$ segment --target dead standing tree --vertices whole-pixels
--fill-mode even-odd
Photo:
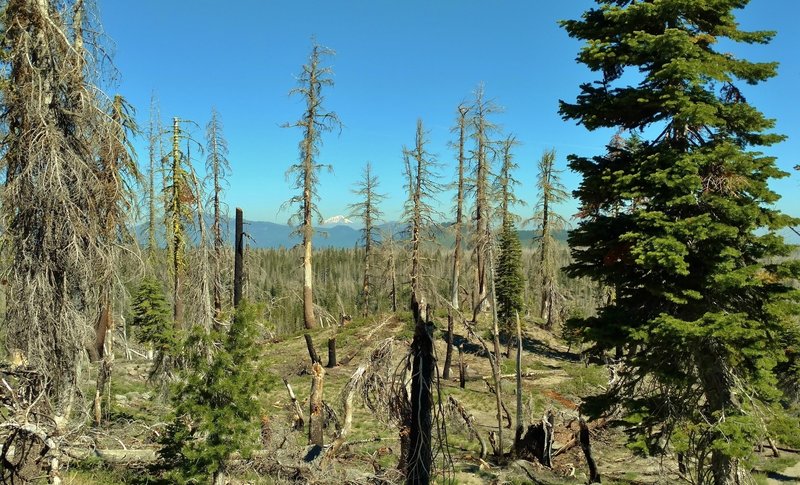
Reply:
[[[213,221],[211,230],[213,241],[213,293],[214,317],[217,322],[221,322],[222,306],[222,271],[224,240],[223,241],[222,216],[223,204],[221,197],[226,178],[231,170],[227,157],[228,153],[228,146],[222,132],[222,123],[216,109],[212,109],[211,119],[206,128],[207,151],[206,170],[211,179],[212,189],[210,196],[210,204],[212,208]]]
[[[543,153],[538,163],[538,172],[537,187],[539,191],[539,196],[536,203],[533,216],[527,221],[533,224],[537,233],[536,240],[537,251],[536,260],[536,273],[540,279],[539,315],[543,320],[546,329],[552,329],[560,323],[561,307],[564,297],[558,283],[557,252],[558,248],[554,235],[556,231],[563,230],[566,226],[566,220],[554,211],[554,206],[567,200],[568,196],[565,188],[559,178],[559,171],[554,167],[556,155],[554,150],[548,150]]]
[[[364,246],[364,269],[361,294],[363,308],[362,312],[365,317],[369,315],[373,284],[371,278],[372,274],[372,264],[374,257],[374,249],[379,243],[377,232],[375,225],[380,221],[383,215],[378,206],[387,196],[376,192],[379,182],[377,177],[373,173],[371,164],[367,162],[361,180],[352,192],[361,198],[360,202],[350,205],[351,216],[360,218],[364,225],[362,232],[362,242]]]
[[[433,231],[436,226],[434,219],[436,212],[433,208],[432,202],[437,194],[441,189],[441,185],[435,181],[438,177],[434,170],[438,166],[435,160],[426,149],[427,140],[422,120],[418,120],[416,131],[414,148],[410,150],[404,148],[403,152],[407,182],[408,197],[404,209],[404,221],[410,236],[410,267],[411,301],[413,306],[415,300],[421,307],[425,300],[423,293],[425,289],[426,263],[422,254],[424,244],[433,242],[435,238]]]
[[[322,66],[323,57],[335,55],[335,52],[314,42],[308,62],[302,68],[302,72],[297,78],[298,86],[291,91],[289,95],[299,95],[306,103],[305,111],[298,121],[283,126],[301,128],[304,137],[299,144],[299,162],[288,169],[287,178],[294,180],[294,188],[299,189],[302,193],[291,198],[285,205],[297,205],[297,212],[290,218],[289,223],[298,227],[296,232],[302,236],[303,256],[303,307],[304,325],[306,329],[313,329],[316,325],[313,300],[312,239],[314,233],[313,216],[321,216],[316,206],[318,178],[319,169],[327,166],[317,163],[321,141],[321,134],[336,129],[341,130],[341,124],[336,113],[327,111],[323,106],[324,98],[321,88],[333,86],[333,72],[331,67]]]
[[[99,141],[99,157],[98,178],[101,190],[98,207],[100,217],[103,222],[102,232],[98,236],[109,250],[108,266],[103,273],[100,291],[100,310],[96,325],[94,346],[90,354],[102,359],[98,372],[94,409],[95,424],[99,424],[101,419],[101,397],[106,384],[110,378],[114,357],[111,345],[111,340],[107,341],[107,335],[114,331],[113,304],[115,263],[119,260],[116,249],[121,243],[130,242],[133,237],[128,228],[127,220],[134,206],[135,191],[132,184],[140,182],[141,178],[130,139],[138,133],[138,128],[133,117],[133,110],[121,95],[116,95],[112,101],[107,119],[108,127]]]
[[[424,319],[419,303],[412,297],[412,312],[415,324],[415,331],[411,346],[412,368],[409,453],[406,465],[406,483],[410,485],[425,485],[429,483],[432,474],[433,456],[432,449],[433,397],[435,362],[433,347],[433,323]]]
[[[470,190],[474,195],[474,214],[475,228],[473,245],[476,263],[475,296],[473,303],[474,320],[478,313],[486,309],[488,288],[487,271],[489,246],[491,234],[488,229],[491,212],[490,207],[490,195],[489,178],[491,174],[491,164],[493,156],[493,148],[490,136],[498,129],[488,118],[501,110],[493,101],[484,99],[483,84],[475,91],[475,101],[472,108],[472,116],[469,121],[471,131],[470,136],[474,144],[472,153],[471,184]]]
[[[73,26],[76,36],[72,43],[67,35],[70,3],[52,2],[45,0],[9,0],[5,5],[4,59],[8,66],[8,82],[3,85],[4,154],[2,161],[7,176],[1,198],[8,266],[5,277],[8,282],[6,321],[8,347],[20,350],[49,383],[48,394],[55,404],[55,416],[68,418],[76,390],[80,355],[99,304],[97,296],[103,273],[110,264],[110,247],[98,237],[104,225],[99,216],[99,207],[105,206],[95,158],[98,138],[111,126],[86,75],[93,67],[84,59],[83,28]],[[82,16],[76,16],[77,25],[82,25]]]
[[[462,103],[458,108],[458,112],[457,125],[455,129],[458,133],[457,151],[458,149],[457,163],[456,200],[456,218],[453,225],[455,240],[454,245],[452,279],[451,282],[451,305],[453,309],[459,310],[460,304],[459,300],[461,263],[463,240],[464,205],[465,197],[465,166],[466,162],[465,145],[469,120],[468,117],[470,108]],[[450,370],[446,366],[445,371]]]

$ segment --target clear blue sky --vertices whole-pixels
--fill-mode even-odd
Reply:
[[[458,103],[468,98],[480,81],[485,83],[486,94],[506,109],[494,119],[523,143],[516,152],[522,186],[517,196],[530,201],[534,199],[535,162],[545,148],[556,148],[559,166],[566,168],[567,154],[593,155],[602,152],[612,131],[590,132],[558,117],[558,99],[574,100],[580,84],[597,78],[574,60],[580,45],[556,26],[559,19],[576,18],[595,3],[590,0],[543,1],[521,0],[239,0],[223,2],[215,0],[97,0],[105,32],[116,44],[114,61],[120,73],[118,90],[137,107],[140,124],[146,126],[151,92],[158,95],[164,120],[177,115],[201,124],[193,136],[202,138],[211,107],[216,106],[224,122],[233,172],[226,198],[231,208],[241,206],[247,219],[286,222],[288,214],[277,210],[294,192],[284,178],[285,169],[296,160],[300,131],[278,127],[297,118],[302,110],[301,100],[286,97],[308,55],[311,35],[338,52],[333,61],[336,85],[327,92],[327,106],[338,113],[345,126],[341,135],[326,135],[320,161],[334,165],[334,173],[320,176],[320,208],[325,217],[343,213],[354,198],[350,191],[367,160],[371,160],[389,197],[384,207],[388,219],[397,219],[403,202],[401,145],[413,143],[416,118],[422,118],[431,135],[430,149],[444,163],[443,180],[449,181],[454,174],[454,152],[447,146]],[[800,35],[795,24],[800,12],[798,0],[756,0],[738,17],[743,28],[778,30],[778,36],[769,46],[736,46],[734,52],[754,60],[779,60],[779,77],[757,87],[744,86],[747,99],[778,122],[777,131],[790,137],[785,143],[767,149],[787,172],[800,161],[800,112],[796,90],[800,83]],[[783,197],[779,207],[793,215],[800,216],[800,179],[797,172],[773,185]],[[566,171],[562,178],[570,191],[578,185],[578,175]],[[450,213],[450,195],[442,196],[441,210]],[[561,209],[568,216],[575,212],[574,201]],[[140,160],[145,163],[146,148],[140,141]]]

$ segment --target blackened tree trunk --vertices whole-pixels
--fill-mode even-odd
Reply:
[[[413,365],[412,370],[411,400],[410,443],[410,455],[407,460],[406,479],[406,484],[430,484],[432,461],[431,435],[432,421],[434,363],[432,333],[432,323],[424,320],[418,303],[415,299],[412,303],[412,310],[415,322],[415,332],[412,344]]]
[[[307,348],[312,364],[321,363],[321,360],[317,353],[313,344],[312,338],[310,334],[306,333],[304,336],[307,346]]]
[[[601,478],[592,453],[590,441],[590,432],[585,420],[581,417],[579,421],[580,430],[579,431],[579,440],[589,468],[589,483],[601,483]]]
[[[326,367],[333,368],[337,366],[336,347],[336,338],[328,338],[328,362]]]
[[[233,299],[234,307],[238,308],[240,302],[242,297],[243,273],[244,253],[243,213],[242,208],[236,208],[235,223],[235,250],[234,273],[234,295]]]

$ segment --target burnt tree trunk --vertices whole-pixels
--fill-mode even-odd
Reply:
[[[412,308],[415,324],[415,332],[411,347],[413,356],[411,393],[410,452],[406,466],[406,483],[416,485],[427,485],[430,481],[432,465],[432,450],[431,441],[433,397],[432,390],[435,364],[433,355],[432,326],[431,322],[426,322],[422,317],[419,304],[415,298],[412,302]]]
[[[453,347],[452,343],[453,339],[453,319],[451,311],[448,311],[448,327],[446,339],[446,343],[447,343],[445,359],[443,367],[442,376],[443,379],[449,379],[450,373],[452,354]]]
[[[332,368],[337,366],[336,349],[336,338],[328,338],[328,362],[326,367]]]
[[[459,387],[463,389],[465,388],[466,380],[466,367],[464,363],[463,356],[463,350],[462,346],[458,347],[459,371]]]
[[[242,209],[236,207],[235,224],[235,250],[234,273],[234,293],[233,300],[234,308],[238,308],[240,302],[242,297],[243,273],[244,253],[243,213]]]
[[[517,349],[516,358],[516,428],[514,445],[515,451],[517,451],[524,427],[524,418],[522,406],[522,377],[521,373],[522,363],[522,338],[520,318],[518,312],[516,312]]]
[[[309,443],[315,445],[320,446],[324,446],[324,437],[323,433],[324,423],[323,384],[325,371],[319,362],[315,362],[312,366],[312,379],[311,392],[309,400]]]
[[[590,431],[584,419],[581,417],[579,421],[580,430],[579,431],[579,439],[581,447],[586,458],[589,469],[589,483],[601,483],[601,478],[594,459],[592,453],[590,441]]]
[[[313,344],[312,338],[310,334],[306,333],[304,336],[308,350],[309,356],[312,362],[312,365],[317,363],[321,363],[321,360],[317,353]]]

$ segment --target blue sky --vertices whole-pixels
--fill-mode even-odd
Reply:
[[[596,77],[574,60],[580,46],[557,26],[558,19],[576,18],[595,3],[591,0],[543,1],[521,0],[240,0],[221,2],[214,0],[97,0],[104,29],[115,45],[114,63],[119,71],[118,90],[135,105],[141,126],[146,126],[151,92],[158,95],[164,120],[177,116],[200,123],[193,136],[201,140],[213,105],[222,115],[233,170],[226,198],[230,207],[243,207],[247,219],[286,223],[289,213],[278,208],[294,194],[283,173],[296,160],[300,131],[279,126],[297,118],[302,110],[301,100],[286,96],[308,54],[312,34],[321,43],[338,51],[332,62],[336,85],[327,92],[327,108],[337,112],[345,126],[341,134],[326,135],[319,162],[333,164],[334,172],[320,176],[320,209],[325,217],[345,213],[354,196],[350,191],[368,160],[372,162],[388,200],[383,204],[387,220],[398,218],[403,201],[401,146],[413,144],[416,119],[421,117],[430,133],[430,149],[442,163],[442,181],[450,181],[454,175],[454,151],[447,146],[458,103],[468,98],[481,81],[488,96],[506,109],[494,120],[523,143],[516,151],[520,199],[534,201],[535,162],[546,148],[556,148],[559,167],[566,168],[567,154],[593,155],[602,152],[613,131],[590,131],[558,117],[558,99],[574,100],[580,83],[593,81]],[[755,0],[738,16],[743,28],[777,30],[779,36],[768,46],[732,46],[733,52],[753,60],[781,62],[779,76],[762,85],[743,87],[748,100],[778,122],[776,131],[790,136],[787,141],[767,149],[787,172],[800,161],[800,112],[795,91],[800,82],[800,36],[794,23],[800,15],[800,3],[795,0]],[[797,172],[772,185],[783,197],[780,208],[800,217],[800,178]],[[577,187],[579,176],[566,170],[562,178],[569,190]],[[442,195],[440,209],[450,214],[450,194]],[[573,215],[576,206],[573,201],[560,209],[566,215]],[[143,140],[137,144],[143,164],[147,153]],[[530,208],[518,210],[526,216]]]

